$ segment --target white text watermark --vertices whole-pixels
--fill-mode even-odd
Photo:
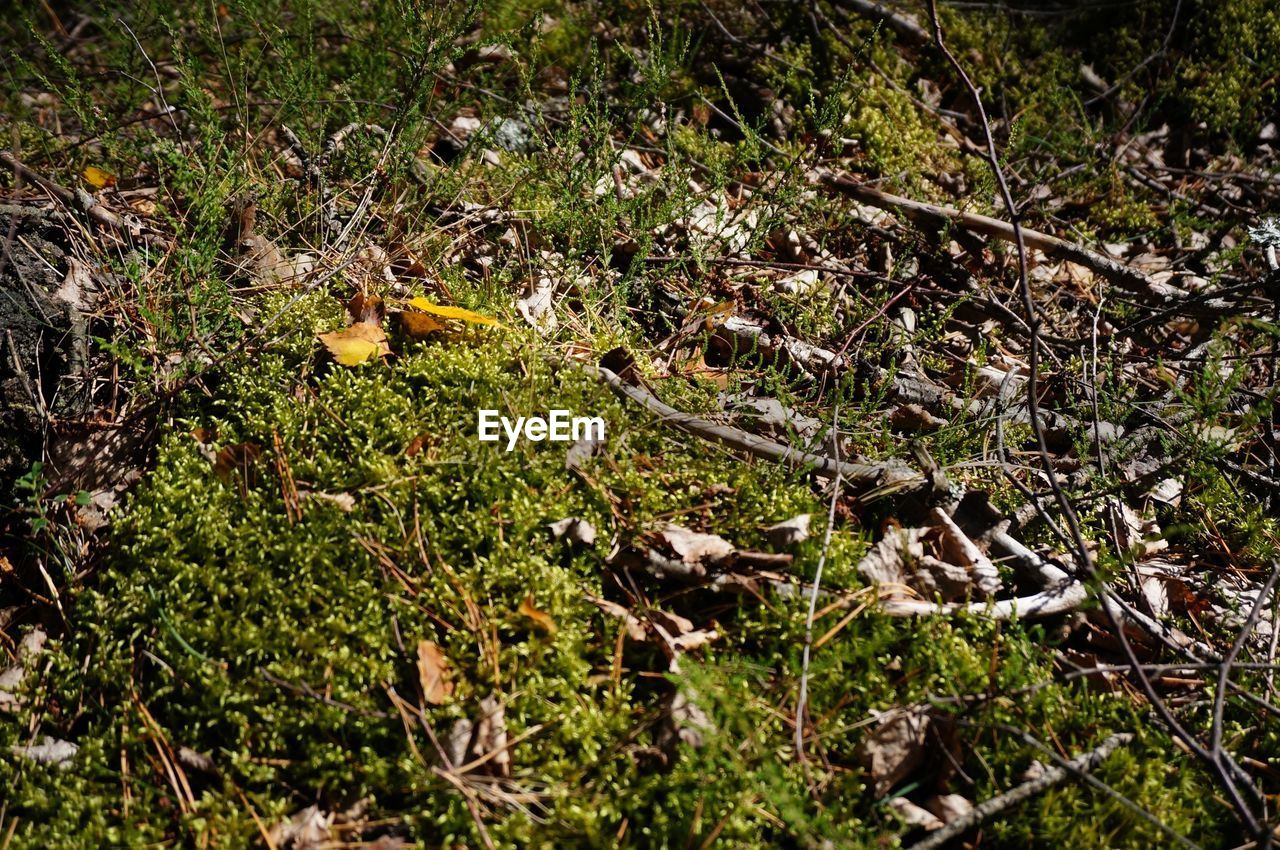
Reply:
[[[575,442],[582,439],[604,441],[605,423],[602,417],[575,416],[568,409],[552,409],[546,417],[540,416],[518,417],[514,420],[500,415],[497,409],[480,409],[478,413],[477,431],[479,440],[483,442],[498,442],[505,435],[507,443],[505,451],[512,451],[520,437],[532,442],[551,441]]]

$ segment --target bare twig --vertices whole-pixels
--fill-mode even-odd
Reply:
[[[838,0],[837,5],[846,7],[865,17],[881,22],[908,43],[917,45],[926,43],[930,40],[928,32],[910,15],[887,8],[885,3],[872,0]]]
[[[1018,244],[1020,253],[1029,248],[1040,250],[1053,259],[1071,262],[1089,269],[1130,292],[1155,296],[1160,302],[1188,296],[1186,291],[1170,284],[1155,281],[1139,270],[1084,246],[1022,226],[1011,197],[1004,203],[1010,214],[1010,222],[983,215],[913,200],[884,192],[856,181],[847,175],[828,171],[819,173],[822,183],[860,202],[879,208],[899,212],[918,225],[933,226],[957,225],[973,232]]]
[[[665,423],[701,438],[721,443],[759,457],[780,462],[821,475],[831,476],[838,475],[847,481],[875,489],[877,496],[922,488],[929,483],[925,476],[899,463],[868,464],[847,462],[801,450],[765,439],[738,429],[713,423],[695,416],[681,412],[664,403],[646,389],[625,382],[615,373],[603,367],[587,367],[617,393],[637,403],[658,416]]]
[[[1218,678],[1213,707],[1213,716],[1210,737],[1210,752],[1218,757],[1222,756],[1222,742],[1224,723],[1224,708],[1230,673],[1235,661],[1256,624],[1266,602],[1271,595],[1280,576],[1280,562],[1273,562],[1271,575],[1259,593],[1236,639],[1218,669]]]
[[[994,137],[980,92],[958,60],[945,44],[937,8],[937,0],[929,0],[929,11],[935,43],[966,87],[977,112],[985,137],[988,163],[1010,219],[1009,224],[986,218],[986,224],[995,223],[1003,238],[1011,229],[1018,260],[1018,288],[1030,332],[1028,359],[1027,403],[1038,452],[1050,489],[1067,528],[1059,535],[1072,551],[1077,568],[1099,582],[1104,603],[1109,594],[1093,563],[1076,514],[1054,469],[1039,411],[1038,376],[1040,350],[1039,325],[1028,276],[1027,237],[997,154]],[[1271,847],[1272,835],[1242,796],[1236,780],[1240,771],[1228,754],[1218,748],[1207,749],[1174,715],[1155,689],[1128,639],[1123,617],[1114,605],[1104,604],[1103,608],[1140,688],[1168,730],[1212,771],[1225,791],[1240,820],[1262,849]],[[1107,278],[1125,288],[1143,285],[1146,291],[1155,291],[1150,281],[1127,267],[1108,261],[1113,268]],[[1070,244],[1048,237],[1061,248]],[[1086,250],[1081,259],[1089,259],[1089,255],[1104,259]],[[911,202],[917,209],[929,207]],[[1256,794],[1252,785],[1247,783],[1250,792]],[[925,211],[935,215],[938,208]]]
[[[142,224],[130,216],[122,218],[99,203],[94,196],[82,190],[71,190],[45,177],[24,164],[8,151],[0,151],[0,161],[20,177],[39,186],[64,204],[81,210],[92,220],[123,235],[141,239],[144,243],[161,249],[169,247],[170,242],[157,234],[144,232]]]
[[[1038,776],[985,801],[911,846],[908,850],[937,850],[992,817],[1044,791],[1073,775],[1094,770],[1117,749],[1133,740],[1133,733],[1117,733],[1110,736],[1094,749],[1070,759],[1065,766],[1055,766],[1047,768]]]
[[[808,690],[808,678],[813,638],[813,629],[823,572],[829,549],[834,526],[836,509],[842,482],[839,467],[832,485],[832,492],[822,549],[810,589],[806,618],[805,633],[799,691],[796,704],[794,741],[797,759],[804,761],[804,735]],[[832,441],[834,461],[839,464],[839,404],[834,407],[832,428],[835,436]]]

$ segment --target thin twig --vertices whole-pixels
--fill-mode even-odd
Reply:
[[[1055,766],[1045,769],[1040,775],[985,801],[911,846],[908,850],[937,850],[992,817],[1034,796],[1063,781],[1072,775],[1094,770],[1117,749],[1133,740],[1133,733],[1117,733],[1110,736],[1094,749],[1070,759],[1065,766]]]
[[[1084,246],[1022,226],[1011,197],[1004,202],[1010,213],[1010,222],[988,216],[910,199],[884,192],[854,180],[846,174],[824,171],[820,178],[822,183],[860,202],[879,208],[899,212],[917,225],[932,226],[955,225],[977,233],[1016,243],[1019,251],[1025,253],[1027,248],[1038,249],[1052,259],[1063,260],[1085,267],[1129,291],[1150,296],[1162,303],[1188,296],[1186,291],[1170,284],[1156,281],[1139,270]]]
[[[1067,534],[1059,534],[1072,551],[1077,567],[1099,583],[1101,596],[1105,603],[1109,594],[1093,563],[1077,516],[1054,469],[1039,411],[1038,376],[1040,350],[1039,324],[1028,274],[1027,241],[1018,207],[1014,201],[998,157],[993,133],[980,92],[959,61],[945,44],[937,8],[937,0],[929,0],[929,11],[935,44],[961,79],[969,93],[981,123],[987,148],[987,160],[1010,219],[1009,223],[986,220],[999,225],[1002,233],[1011,230],[1018,261],[1018,288],[1030,331],[1028,359],[1027,404],[1038,453],[1052,494],[1065,522]],[[1170,732],[1216,775],[1241,821],[1263,849],[1271,847],[1272,832],[1261,822],[1243,798],[1233,776],[1233,762],[1224,751],[1206,749],[1174,715],[1154,687],[1128,639],[1122,616],[1115,605],[1104,604],[1103,609],[1141,690]],[[1108,278],[1119,285],[1128,287],[1145,280],[1145,276],[1118,264],[1113,264],[1113,272],[1125,272]],[[1054,239],[1069,249],[1070,244]]]
[[[658,416],[665,423],[701,438],[721,443],[759,457],[776,461],[820,475],[830,476],[839,475],[847,481],[874,488],[879,495],[920,488],[929,484],[925,476],[901,464],[891,463],[875,464],[853,463],[796,449],[729,426],[719,425],[670,407],[644,388],[626,383],[617,374],[603,367],[587,367],[617,393],[639,404]]]
[[[1222,753],[1222,742],[1224,723],[1224,711],[1227,688],[1232,667],[1248,638],[1252,633],[1266,601],[1273,591],[1280,576],[1280,562],[1273,562],[1271,574],[1264,586],[1259,592],[1247,618],[1231,648],[1223,659],[1218,671],[1218,678],[1213,707],[1213,714],[1210,738],[1210,752],[1220,757]]]
[[[832,484],[832,493],[822,548],[810,590],[806,620],[799,691],[796,704],[794,740],[797,759],[804,762],[804,735],[808,690],[808,678],[813,637],[813,627],[823,572],[829,551],[834,525],[836,509],[841,489],[842,479],[838,466],[836,476]],[[839,403],[833,410],[833,459],[839,465]]]

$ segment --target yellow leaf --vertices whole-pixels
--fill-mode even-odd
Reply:
[[[485,325],[494,326],[499,324],[496,319],[478,314],[462,308],[450,306],[443,306],[434,304],[421,297],[416,297],[405,302],[410,306],[423,312],[449,319],[455,319]]]
[[[523,600],[518,609],[519,613],[532,620],[537,625],[549,634],[554,635],[558,629],[554,619],[547,613],[536,608],[531,593]]]
[[[328,333],[318,334],[318,337],[338,363],[345,366],[355,366],[375,357],[389,355],[390,351],[385,334],[380,327],[364,323],[358,323],[348,328]]]
[[[431,705],[441,705],[448,701],[454,690],[453,684],[450,680],[450,667],[448,659],[436,643],[424,639],[419,641],[417,648],[417,667],[424,700]]]
[[[94,166],[87,166],[82,173],[85,180],[93,187],[99,189],[115,185],[116,181],[116,177],[105,171]]]

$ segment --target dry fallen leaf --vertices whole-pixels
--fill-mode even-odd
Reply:
[[[666,524],[659,531],[659,538],[688,565],[718,563],[733,554],[736,550],[732,544],[717,535],[695,532],[673,524]]]
[[[714,728],[709,716],[696,702],[698,694],[690,690],[687,694],[685,688],[678,688],[668,699],[666,717],[659,731],[657,739],[658,746],[673,757],[680,743],[695,748],[701,748],[705,742],[704,732],[709,732]]]
[[[955,793],[935,796],[925,801],[925,807],[931,812],[945,825],[969,813],[973,808],[972,804],[967,798]]]
[[[882,586],[881,597],[893,599],[911,598],[917,595],[927,599],[939,597],[948,602],[971,596],[981,598],[993,596],[1001,589],[999,570],[944,512],[936,510],[932,513],[933,526],[910,528],[894,527],[887,530],[883,537],[858,563],[857,570],[866,581]]]
[[[933,432],[949,424],[946,420],[931,413],[919,404],[903,404],[892,411],[888,418],[891,428],[898,432],[910,433],[921,432]]]
[[[880,721],[880,725],[864,742],[861,749],[861,757],[874,782],[874,794],[878,797],[883,796],[922,763],[929,722],[927,710],[920,707],[912,707],[903,711],[887,713]]]
[[[511,775],[511,755],[508,749],[508,739],[505,721],[505,708],[498,698],[491,696],[481,700],[480,706],[481,716],[475,726],[472,754],[478,758],[490,756],[487,765],[489,774],[506,777]]]
[[[1002,587],[1001,577],[998,569],[977,546],[959,527],[949,515],[939,508],[935,508],[931,515],[941,533],[939,543],[942,556],[950,563],[964,567],[968,573],[968,579],[980,596],[993,597]]]
[[[47,633],[37,626],[24,636],[18,647],[16,662],[0,672],[0,710],[14,710],[22,703],[16,695],[26,676],[27,670],[42,652],[47,639]],[[0,555],[0,572],[12,572],[12,567],[3,568],[10,563],[5,556]]]
[[[116,185],[116,177],[108,172],[94,166],[87,166],[82,173],[84,180],[96,189],[100,189],[110,187]]]
[[[869,583],[884,585],[906,585],[908,581],[907,563],[917,561],[924,556],[922,538],[927,530],[918,528],[889,527],[884,535],[858,563],[857,571]]]
[[[687,652],[705,645],[719,638],[719,633],[714,629],[696,629],[691,621],[679,615],[657,609],[649,609],[646,613],[646,618],[671,649],[676,652]]]
[[[555,291],[554,281],[547,275],[539,275],[529,281],[526,294],[516,301],[516,309],[530,326],[542,333],[550,332],[556,328],[557,320],[553,302]]]
[[[903,820],[904,824],[910,827],[918,827],[930,831],[939,829],[945,824],[931,812],[917,805],[904,797],[898,797],[889,801],[889,807]]]
[[[45,736],[42,743],[10,747],[11,752],[39,763],[55,766],[63,770],[70,765],[78,750],[78,745],[67,741]]]
[[[647,639],[648,633],[643,623],[625,607],[617,603],[602,598],[588,597],[588,600],[597,606],[604,612],[622,620],[629,637],[637,641],[643,641]]]
[[[594,544],[597,534],[596,530],[591,523],[578,517],[570,517],[548,524],[550,529],[555,537],[559,538],[563,537],[572,542],[590,546]]]
[[[424,639],[419,641],[417,648],[417,667],[424,700],[431,705],[441,705],[447,702],[453,692],[453,684],[450,680],[450,666],[447,658],[436,643]]]
[[[408,457],[414,457],[423,452],[424,449],[429,449],[435,445],[436,441],[436,436],[431,432],[423,432],[414,437],[405,448],[405,455]]]
[[[782,548],[802,542],[808,538],[810,534],[811,514],[804,513],[765,528],[765,534],[771,545],[777,548]]]
[[[530,619],[538,626],[550,635],[555,635],[557,627],[554,619],[547,613],[536,608],[531,594],[525,597],[518,609],[519,613]]]
[[[338,364],[349,367],[358,365],[376,357],[389,355],[391,352],[386,340],[386,336],[380,327],[361,322],[339,331],[317,335]]]
[[[323,811],[317,806],[313,805],[296,813],[289,821],[275,824],[270,831],[270,846],[284,850],[316,850],[329,844],[334,818],[333,813]]]
[[[457,719],[450,728],[444,743],[443,749],[450,768],[459,766],[467,762],[467,755],[472,739],[474,725],[469,718],[464,717]]]
[[[298,493],[301,497],[328,503],[337,507],[345,513],[353,512],[355,505],[355,499],[351,494],[346,492],[332,493],[305,490]]]
[[[367,296],[360,292],[356,292],[352,298],[345,304],[353,323],[363,323],[373,325],[381,325],[385,315],[385,305],[383,299],[378,296]]]
[[[248,481],[251,476],[252,469],[262,453],[261,446],[251,442],[247,442],[226,446],[217,452],[214,464],[214,472],[220,479],[227,480],[233,471],[240,471]]]
[[[409,306],[425,313],[449,319],[454,319],[483,325],[494,326],[499,324],[497,320],[459,307],[436,305],[421,297],[416,297],[404,302]]]
[[[400,331],[407,337],[414,340],[422,340],[432,334],[446,330],[446,325],[427,314],[408,311],[401,311],[393,315]]]

